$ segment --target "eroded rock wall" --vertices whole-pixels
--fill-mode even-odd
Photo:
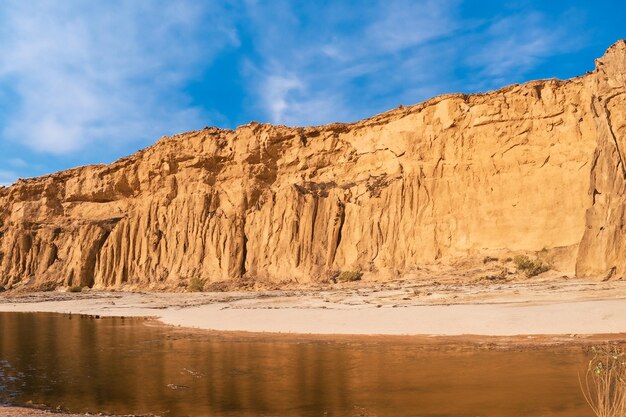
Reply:
[[[593,93],[589,105],[596,127],[597,146],[592,161],[592,167],[590,171],[590,194],[592,199],[592,203],[586,214],[586,228],[580,246],[576,269],[578,276],[603,276],[607,278],[626,278],[626,241],[625,237],[626,177],[626,41],[620,41],[609,49],[604,57],[596,61],[596,71],[590,76],[586,76],[587,89]]]
[[[405,274],[420,266],[435,263],[451,263],[466,257],[505,253],[559,250],[569,254],[561,268],[585,276],[626,275],[623,238],[624,180],[626,43],[619,42],[607,51],[594,72],[568,81],[546,80],[511,86],[488,94],[442,96],[414,106],[399,108],[357,123],[300,128],[251,124],[232,130],[207,129],[162,139],[150,148],[112,164],[77,168],[44,177],[20,181],[11,187],[0,190],[0,285],[62,285],[167,287],[195,277],[213,281],[243,278],[276,281],[314,282],[337,270],[359,270],[381,278]]]

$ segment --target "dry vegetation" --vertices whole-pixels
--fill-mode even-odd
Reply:
[[[528,278],[533,277],[538,275],[549,270],[550,267],[537,259],[531,259],[527,256],[523,255],[519,255],[514,257],[513,261],[516,266],[518,271],[523,272]]]
[[[361,272],[353,271],[344,271],[340,273],[336,279],[337,282],[352,282],[361,280],[362,274]]]
[[[626,352],[614,345],[607,345],[605,346],[592,348],[593,356],[589,364],[584,380],[579,381],[586,401],[592,409],[596,416],[601,417],[622,417],[626,416]]]
[[[205,280],[202,279],[198,277],[194,277],[190,279],[187,289],[191,292],[201,292],[204,290],[205,284]]]

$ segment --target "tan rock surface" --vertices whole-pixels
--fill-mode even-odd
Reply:
[[[620,41],[610,48],[592,73],[567,81],[551,80],[535,81],[484,94],[441,96],[414,106],[399,108],[357,123],[298,128],[251,123],[234,131],[211,128],[161,139],[155,145],[112,164],[82,167],[20,182],[0,190],[0,284],[6,287],[84,285],[98,288],[128,286],[171,289],[195,277],[211,282],[228,280],[295,281],[303,283],[323,280],[336,271],[363,271],[371,280],[408,275],[424,265],[450,265],[484,256],[539,252],[563,272],[592,277],[623,277],[626,273],[626,250],[622,232],[626,202],[623,146],[626,139],[626,42]]]

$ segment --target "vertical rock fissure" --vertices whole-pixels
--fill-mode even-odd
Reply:
[[[96,240],[88,252],[82,268],[79,285],[83,287],[86,286],[91,288],[94,284],[95,280],[95,271],[97,258],[101,250],[109,236],[111,232],[109,230],[105,230],[100,238]]]
[[[338,231],[337,241],[335,249],[335,251],[337,250],[341,242],[342,236],[342,231],[345,221],[345,207],[342,205],[340,220]]]
[[[318,197],[314,195],[313,200],[313,211],[312,215],[311,232],[310,242],[312,243],[314,242],[315,228],[316,221],[318,212]]]
[[[240,276],[244,276],[246,272],[246,267],[247,253],[248,249],[247,248],[248,240],[247,235],[245,231],[245,218],[244,216],[244,221],[242,227],[242,249],[240,268],[239,267],[240,272]]]
[[[332,255],[331,264],[334,263],[337,251],[341,242],[342,238],[343,227],[345,222],[345,203],[340,202],[339,206],[340,214],[336,240],[333,251]]]
[[[617,152],[619,160],[622,176],[622,178],[626,179],[626,168],[624,165],[624,159],[616,136],[613,130],[611,119],[611,114],[608,108],[608,99],[602,105],[604,112],[604,116],[606,124],[607,129],[611,137]]]

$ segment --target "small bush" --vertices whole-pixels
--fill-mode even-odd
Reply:
[[[57,283],[50,281],[46,282],[45,282],[34,285],[33,289],[37,291],[47,292],[54,291],[57,287]]]
[[[67,291],[73,293],[77,293],[82,292],[82,287],[80,286],[70,286]]]
[[[194,292],[200,292],[204,290],[205,280],[202,279],[198,277],[194,277],[190,279],[188,287],[187,287],[189,291]]]
[[[532,262],[528,256],[522,255],[518,255],[513,258],[514,265],[515,264],[518,269],[524,270],[532,265]]]
[[[522,255],[518,255],[513,258],[513,262],[514,262],[518,270],[524,272],[527,277],[533,277],[549,270],[549,266],[536,259],[532,261],[528,256]]]
[[[362,278],[362,274],[361,272],[353,271],[342,271],[337,278],[337,282],[349,282],[358,281]]]

